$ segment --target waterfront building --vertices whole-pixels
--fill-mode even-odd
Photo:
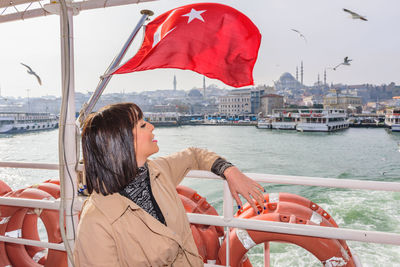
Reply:
[[[261,96],[261,108],[262,116],[265,117],[272,114],[274,109],[278,109],[283,108],[284,102],[283,96],[275,94],[268,94]]]
[[[322,96],[318,95],[307,95],[309,96],[304,96],[302,97],[302,101],[304,106],[313,107],[315,105],[323,104],[323,100]]]
[[[361,97],[356,96],[352,95],[348,95],[342,94],[340,90],[336,89],[331,89],[328,94],[324,96],[323,105],[324,105],[324,109],[343,109],[347,111],[347,113],[361,113],[362,111],[362,101]]]
[[[228,95],[224,96],[221,96],[217,99],[219,100],[218,109],[220,114],[234,115],[239,114],[251,113],[251,100],[250,102],[251,94],[251,89],[235,89],[237,90],[232,90]]]
[[[275,88],[269,86],[264,85],[260,86],[255,87],[257,88],[252,88],[250,91],[251,112],[251,113],[256,114],[257,114],[260,112],[262,112],[261,107],[261,97],[266,94],[276,94]]]

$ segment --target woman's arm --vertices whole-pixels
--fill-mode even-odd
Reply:
[[[264,207],[264,203],[263,192],[266,192],[262,186],[245,175],[236,167],[231,164],[225,164],[226,161],[215,153],[205,149],[195,148],[192,147],[166,157],[162,157],[158,158],[154,161],[162,166],[169,171],[173,183],[176,187],[190,170],[203,170],[212,171],[226,179],[233,197],[236,201],[239,209],[243,206],[239,196],[242,195],[250,204],[256,213],[258,210],[255,201],[262,207]]]
[[[187,173],[191,170],[202,170],[211,171],[213,164],[219,157],[216,153],[209,151],[205,149],[190,147],[181,151],[168,156],[156,158],[153,162],[157,164],[165,170],[168,171],[174,185],[177,186],[183,179]]]

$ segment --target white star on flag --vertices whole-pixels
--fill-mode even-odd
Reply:
[[[189,17],[188,21],[188,25],[192,20],[197,19],[198,19],[204,22],[204,20],[201,15],[201,13],[205,12],[207,10],[204,10],[198,11],[193,8],[192,8],[190,12],[191,13],[188,13],[184,15],[181,16],[185,16]]]

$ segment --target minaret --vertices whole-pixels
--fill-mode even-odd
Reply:
[[[318,72],[318,76],[317,83],[318,89],[320,86],[320,75]]]
[[[303,61],[301,61],[301,68],[300,72],[302,73],[300,73],[301,77],[301,83],[303,86]]]
[[[327,84],[326,81],[326,68],[324,71],[324,86],[325,88]]]
[[[298,82],[298,66],[296,66],[296,79]]]
[[[203,76],[203,98],[206,98],[206,89],[205,76]]]
[[[176,75],[174,75],[173,85],[174,89],[174,91],[176,91],[177,85]]]

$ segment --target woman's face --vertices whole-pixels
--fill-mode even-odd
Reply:
[[[136,156],[137,163],[139,167],[143,166],[149,156],[159,151],[159,148],[157,142],[154,138],[154,134],[153,133],[154,127],[152,124],[141,119],[136,125],[133,130]]]

